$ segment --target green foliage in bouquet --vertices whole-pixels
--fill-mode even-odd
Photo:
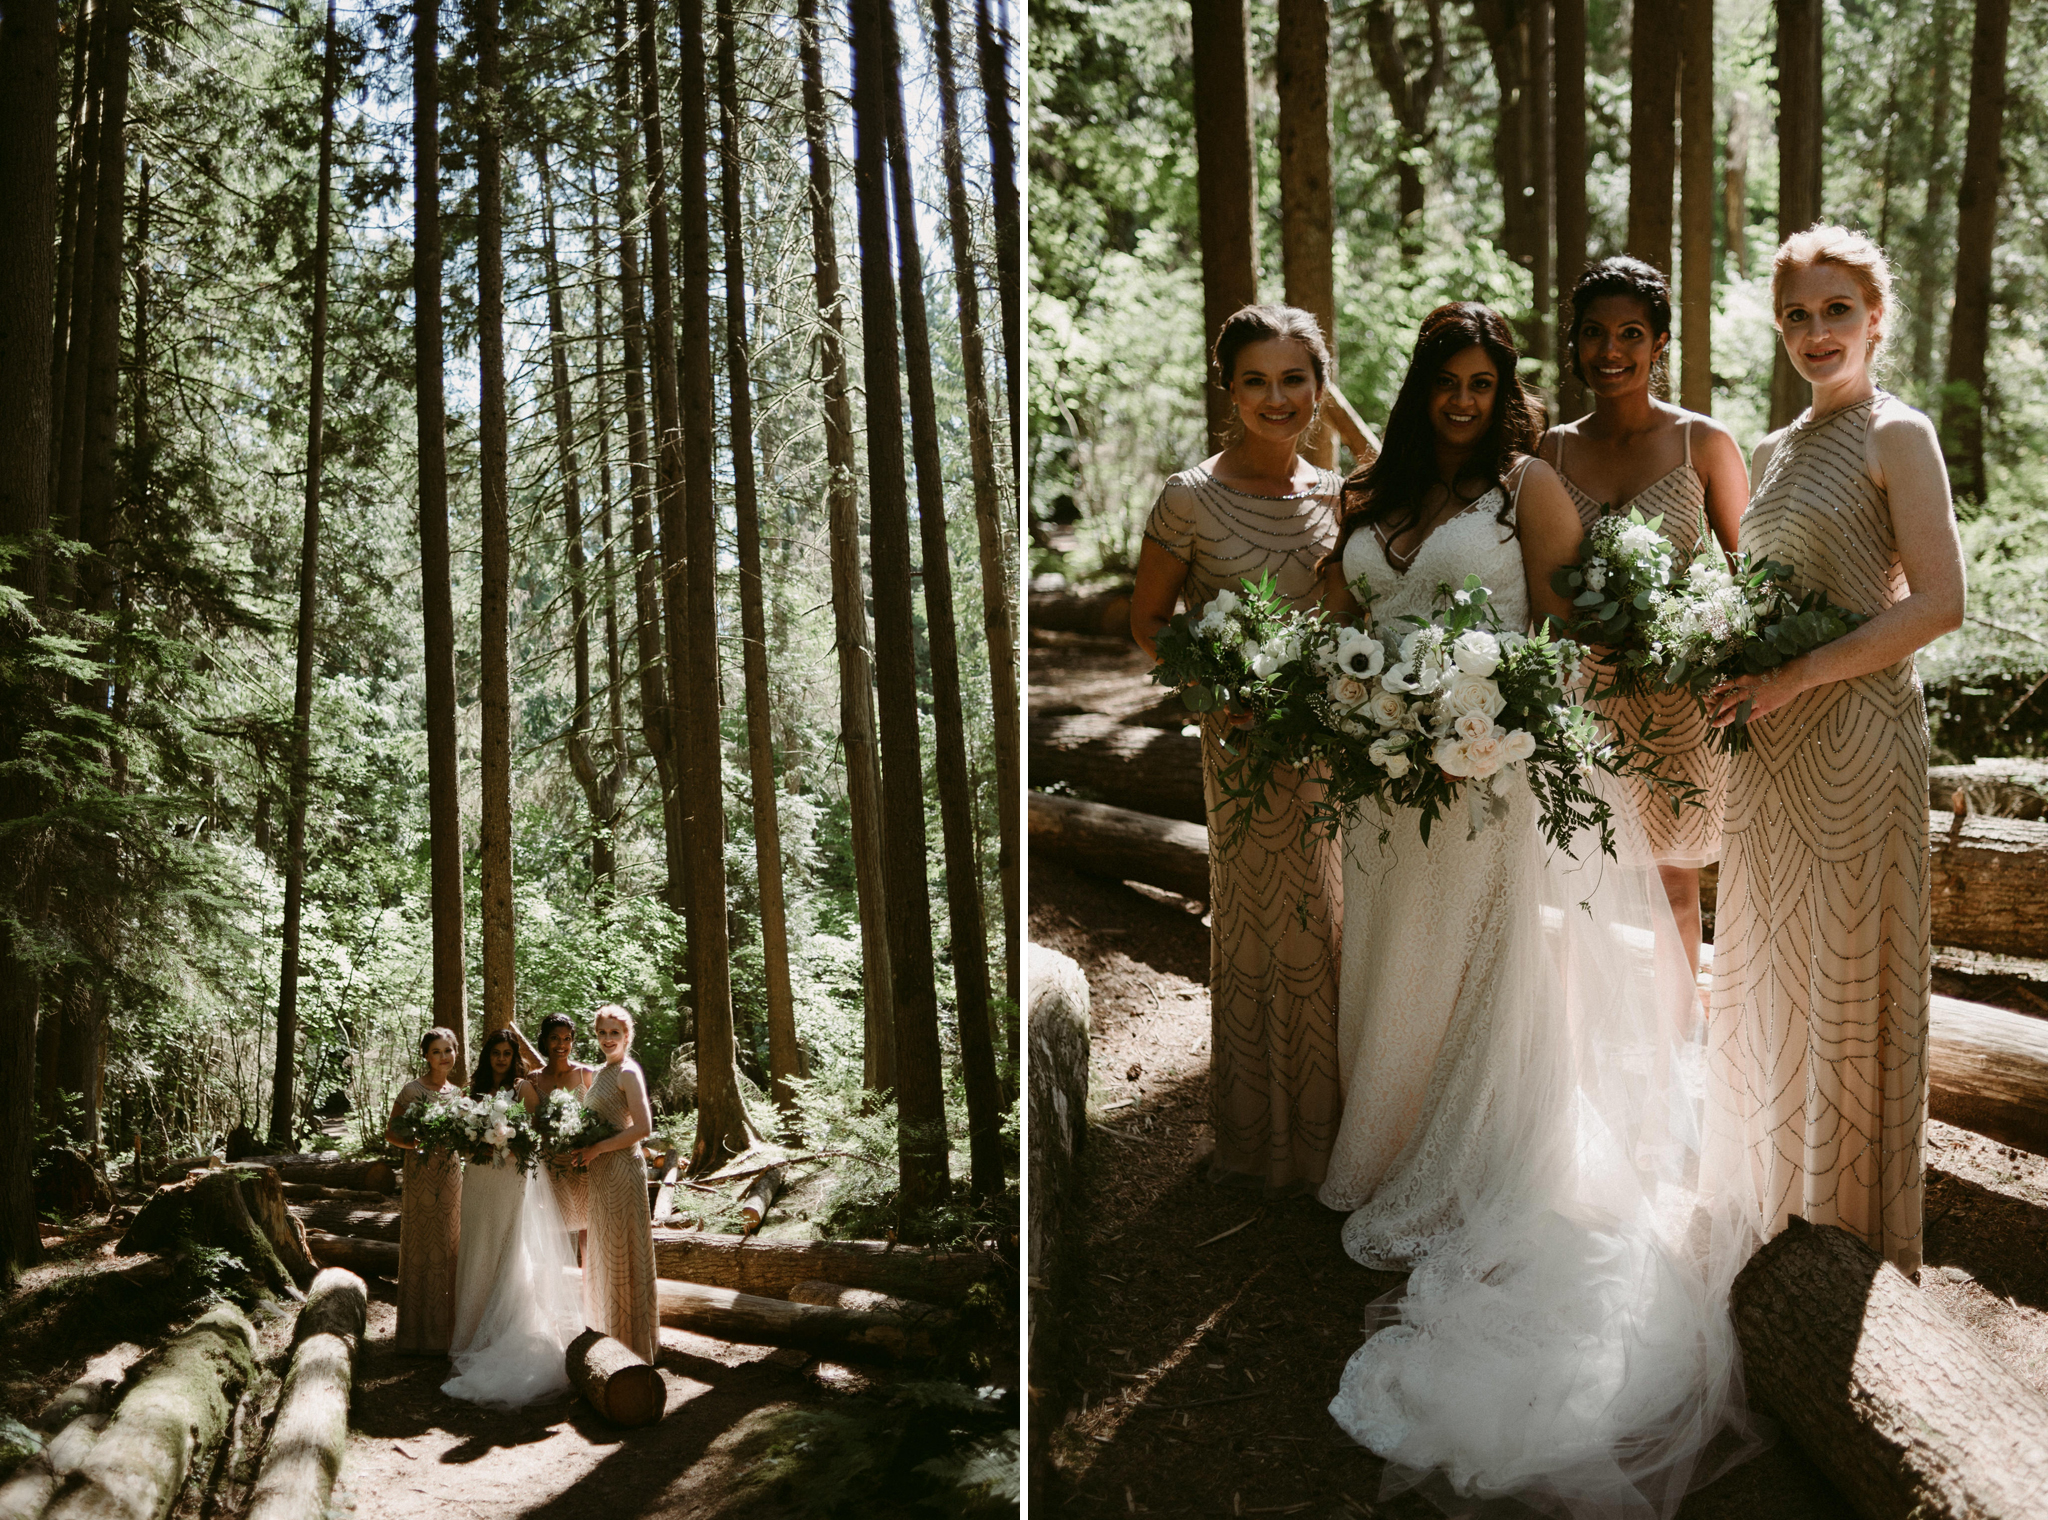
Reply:
[[[400,1117],[396,1130],[401,1138],[413,1140],[423,1155],[446,1151],[481,1166],[509,1158],[523,1171],[532,1172],[538,1158],[540,1145],[538,1132],[524,1105],[507,1090],[477,1100],[462,1096],[449,1102],[429,1097],[416,1100]]]
[[[1626,515],[1603,516],[1586,537],[1577,560],[1552,572],[1551,588],[1575,609],[1566,633],[1575,641],[1608,649],[1608,658],[1590,666],[1594,682],[1586,695],[1595,702],[1610,696],[1633,697],[1659,686],[1645,635],[1661,596],[1668,593],[1678,575],[1675,547],[1660,531],[1662,517],[1646,518],[1633,507]]]
[[[567,1159],[568,1154],[608,1138],[617,1133],[617,1128],[581,1102],[577,1093],[569,1088],[556,1088],[545,1096],[531,1118],[539,1159],[553,1171],[566,1172],[572,1169]]]

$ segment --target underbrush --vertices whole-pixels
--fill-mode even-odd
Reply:
[[[830,1517],[875,1514],[884,1503],[962,1517],[1015,1514],[1020,1497],[1019,1431],[1014,1397],[950,1381],[900,1383],[885,1396],[865,1396],[836,1407],[788,1410],[767,1425],[767,1450],[753,1470],[753,1479],[807,1516]]]

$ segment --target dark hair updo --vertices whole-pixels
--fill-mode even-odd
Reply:
[[[470,1087],[470,1097],[481,1099],[502,1088],[516,1086],[522,1075],[518,1041],[509,1028],[502,1028],[489,1033],[480,1044],[478,1056]],[[492,1051],[501,1045],[509,1048],[512,1060],[506,1081],[498,1082],[492,1070]]]
[[[1643,302],[1654,336],[1668,338],[1671,331],[1671,302],[1669,286],[1665,276],[1653,266],[1628,254],[1608,256],[1587,267],[1570,292],[1568,318],[1561,336],[1574,377],[1586,384],[1577,343],[1577,334],[1588,307],[1595,301],[1610,296],[1627,296]]]
[[[575,1032],[575,1024],[570,1016],[558,1012],[547,1015],[541,1022],[538,1033],[539,1037],[537,1043],[542,1052],[546,1053],[548,1039],[552,1031],[558,1028],[569,1030],[572,1038],[572,1050]]]
[[[1331,363],[1325,336],[1316,317],[1303,309],[1283,305],[1257,304],[1242,307],[1223,322],[1212,347],[1212,379],[1219,388],[1227,391],[1233,383],[1237,362],[1244,349],[1254,343],[1274,339],[1299,343],[1307,350],[1318,387],[1326,387]]]

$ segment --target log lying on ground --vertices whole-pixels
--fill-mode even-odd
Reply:
[[[1120,586],[1094,593],[1078,594],[1068,591],[1030,593],[1028,601],[1028,627],[1033,630],[1050,630],[1129,640],[1132,587]]]
[[[2048,762],[2013,759],[1984,759],[1972,764],[1929,767],[1929,809],[1943,814],[1952,811],[1956,791],[1963,791],[1969,813],[2036,821],[2048,815]]]
[[[0,1483],[0,1520],[32,1520],[43,1514],[57,1487],[84,1464],[109,1419],[102,1411],[79,1414],[53,1436],[45,1448],[21,1463],[5,1483]]]
[[[869,1290],[818,1280],[809,1280],[796,1286],[789,1294],[791,1302],[844,1309],[852,1311],[893,1315],[914,1321],[933,1330],[949,1327],[953,1319],[952,1312],[939,1307]]]
[[[833,1240],[805,1242],[762,1241],[731,1234],[654,1230],[657,1273],[660,1278],[731,1289],[767,1298],[787,1299],[793,1287],[807,1280],[819,1279],[937,1304],[956,1304],[990,1272],[990,1258],[974,1252],[934,1252],[884,1242]]]
[[[366,1326],[367,1288],[360,1276],[340,1268],[327,1268],[315,1278],[294,1327],[294,1350],[245,1520],[319,1520],[324,1513],[348,1440],[348,1414],[354,1359]]]
[[[169,1343],[160,1359],[129,1389],[78,1470],[64,1481],[45,1513],[45,1520],[162,1520],[193,1469],[207,1462],[227,1431],[235,1404],[254,1370],[254,1333],[247,1319],[233,1305],[221,1305]]]
[[[51,1432],[59,1430],[81,1415],[104,1412],[111,1407],[129,1369],[142,1355],[141,1347],[125,1342],[89,1360],[79,1377],[50,1399],[38,1415],[36,1423],[41,1429]]]
[[[784,1174],[781,1165],[769,1166],[752,1180],[742,1195],[739,1206],[747,1221],[747,1227],[742,1233],[750,1236],[759,1229],[768,1212],[784,1190]]]
[[[566,1371],[573,1385],[601,1416],[617,1424],[630,1427],[644,1426],[660,1419],[665,1409],[666,1388],[657,1370],[620,1342],[595,1329],[585,1329],[565,1350]]]
[[[1206,822],[1200,737],[1183,735],[1177,728],[1142,727],[1101,714],[1078,714],[1053,718],[1034,718],[1029,726],[1027,763],[1035,786],[1052,780],[1083,791],[1103,803],[1199,824]]]
[[[2025,957],[2048,956],[2048,823],[1971,815],[1958,826],[1952,812],[1930,813],[1932,937],[1935,943]]]
[[[1047,1311],[1056,1312],[1067,1286],[1063,1272],[1068,1252],[1065,1227],[1077,1198],[1079,1150],[1085,1134],[1089,1081],[1090,1005],[1088,984],[1076,961],[1042,945],[1028,945],[1029,1081],[1029,1333],[1033,1346]]]
[[[233,1169],[201,1171],[158,1189],[123,1236],[117,1252],[126,1256],[141,1252],[174,1253],[188,1242],[218,1247],[236,1256],[262,1286],[295,1299],[301,1296],[293,1275],[247,1205],[243,1189],[243,1173]]]
[[[398,1171],[389,1163],[381,1160],[347,1161],[324,1159],[318,1156],[245,1157],[239,1164],[265,1165],[277,1172],[281,1181],[362,1190],[384,1195],[396,1192],[398,1185]],[[168,1163],[160,1174],[167,1178],[181,1176],[210,1165],[209,1157],[181,1159]]]
[[[1162,887],[1194,899],[1206,901],[1210,892],[1207,829],[1202,825],[1031,791],[1029,798],[1029,839],[1031,851],[1089,873],[1119,880],[1136,880]]]
[[[656,1281],[660,1323],[733,1343],[794,1347],[836,1357],[854,1358],[924,1359],[933,1355],[951,1318],[935,1322],[923,1315],[904,1315],[806,1304],[663,1278]]]
[[[309,1230],[394,1242],[399,1239],[401,1214],[395,1210],[339,1201],[295,1202],[290,1205],[291,1211]]]
[[[349,1204],[387,1210],[391,1203],[391,1196],[366,1189],[331,1187],[313,1183],[283,1181],[281,1187],[288,1203],[305,1204],[320,1202]]]
[[[395,1279],[398,1271],[399,1247],[396,1241],[333,1234],[309,1229],[307,1233],[311,1255],[324,1267],[342,1267],[361,1274]]]
[[[1931,1016],[1929,1113],[1932,1117],[2037,1154],[2048,1155],[2048,1020],[1955,998],[1935,996]]]
[[[2048,1404],[1904,1277],[1856,1238],[1833,1226],[1813,1227],[1796,1218],[1746,1265],[1733,1284],[1732,1307],[1748,1393],[1781,1421],[1863,1520],[2015,1520],[2039,1515],[2048,1484]]]

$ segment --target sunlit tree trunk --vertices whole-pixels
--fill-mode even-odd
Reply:
[[[1021,917],[1020,842],[1021,783],[1018,667],[1012,594],[1014,571],[1012,542],[1005,527],[987,389],[979,294],[972,255],[970,207],[966,189],[953,67],[950,0],[933,0],[935,62],[939,86],[942,158],[945,172],[974,493],[986,641],[994,712],[1000,882],[1002,891],[1005,994],[1014,1007],[1018,1000],[1018,928]],[[1008,1027],[1009,1060],[1014,1069],[1017,1057],[1017,1020],[1013,1014]]]
[[[1991,259],[1997,231],[2010,0],[1977,0],[1972,49],[1971,89],[1962,174],[1957,197],[1956,270],[1940,428],[1943,451],[1957,496],[1982,503],[1986,489],[1983,429],[1991,298]]]
[[[1276,69],[1279,104],[1278,139],[1283,277],[1287,302],[1314,315],[1321,327],[1334,364],[1328,381],[1336,383],[1337,338],[1334,281],[1334,217],[1331,172],[1329,80],[1330,0],[1279,0]],[[1303,455],[1322,468],[1334,468],[1338,459],[1336,429],[1326,423],[1302,445]]]
[[[991,146],[991,166],[996,216],[997,279],[1001,308],[1010,428],[1011,479],[1017,481],[1021,431],[1021,222],[1016,150],[1010,109],[1008,7],[999,20],[992,12],[993,0],[976,0],[977,31],[985,118]]]
[[[682,224],[683,294],[681,414],[688,490],[685,523],[688,592],[687,689],[694,722],[683,725],[685,797],[691,820],[695,937],[698,1125],[692,1170],[712,1170],[759,1141],[740,1096],[733,1018],[724,846],[721,717],[716,581],[717,507],[714,486],[715,429],[710,338],[710,236],[706,154],[708,147],[702,0],[678,0],[680,55],[677,203]]]
[[[1723,183],[1723,214],[1727,258],[1738,277],[1747,278],[1749,271],[1747,236],[1747,186],[1752,108],[1747,94],[1737,89],[1731,100],[1726,140]]]
[[[1636,9],[1630,41],[1630,83],[1629,180],[1626,251],[1670,275],[1672,271],[1673,197],[1676,150],[1675,128],[1677,79],[1679,67],[1679,29],[1668,12],[1643,5]]]
[[[993,1050],[987,944],[973,816],[973,785],[969,773],[944,485],[915,199],[892,22],[886,98],[889,158],[921,547],[920,573],[926,615],[936,762],[958,1030],[969,1122],[971,1185],[977,1197],[994,1199],[1003,1189],[1002,1096]]]
[[[1822,38],[1823,0],[1777,0],[1778,28],[1779,152],[1779,235],[1781,240],[1812,225],[1821,216],[1822,116]],[[1811,393],[1787,359],[1781,340],[1775,348],[1769,426],[1774,429],[1787,425],[1807,404]]]
[[[1682,262],[1680,276],[1680,405],[1703,414],[1711,412],[1714,158],[1713,0],[1683,0],[1683,45],[1681,51],[1679,102],[1683,133],[1680,184]]]
[[[291,763],[289,783],[282,949],[269,1144],[278,1153],[291,1151],[301,918],[305,864],[305,832],[316,641],[317,573],[321,502],[320,494],[331,246],[331,189],[335,104],[338,82],[336,3],[328,0],[323,56],[321,110],[318,155],[308,411]]]
[[[51,379],[59,80],[58,7],[54,0],[11,0],[0,16],[0,203],[8,208],[0,221],[0,536],[40,535],[50,527]],[[40,896],[11,846],[0,842],[0,860],[11,886],[13,916],[0,919],[0,1289],[12,1289],[20,1272],[42,1257],[30,1176],[35,1129],[35,1055],[41,981],[21,954],[15,923],[40,917]],[[29,774],[8,764],[22,756],[26,704],[0,701],[0,824],[11,824],[39,812],[39,789]],[[0,574],[38,610],[46,610],[46,561],[39,550],[9,564]]]
[[[874,710],[872,661],[862,574],[857,467],[842,334],[842,298],[837,254],[830,142],[818,36],[817,0],[796,0],[810,182],[810,202],[828,479],[827,505],[837,662],[840,684],[839,710],[863,955],[864,1086],[877,1093],[895,1086],[895,1015],[882,856],[882,805]]]
[[[1198,198],[1204,297],[1204,346],[1212,344],[1223,322],[1237,309],[1258,300],[1255,155],[1249,97],[1248,24],[1245,0],[1192,0],[1193,75]],[[1229,397],[1206,376],[1204,390],[1211,445],[1218,445],[1231,419]]]
[[[1587,39],[1586,0],[1554,0],[1554,177],[1556,204],[1556,281],[1561,298],[1568,295],[1587,263],[1589,221],[1587,200],[1586,75]],[[1559,352],[1559,417],[1572,420],[1586,411],[1586,391],[1571,371],[1568,352]]]
[[[924,826],[924,799],[911,588],[912,578],[895,298],[891,277],[889,202],[885,141],[892,86],[894,21],[888,0],[851,0],[856,193],[861,257],[862,320],[879,710],[885,817],[883,843],[897,1030],[897,1084],[901,1228],[915,1230],[915,1216],[947,1195],[950,1185]]]
[[[442,236],[439,199],[439,0],[419,0],[414,37],[414,274],[417,437],[427,752],[434,1023],[456,1033],[459,1071],[465,1069],[466,968],[463,926],[464,894],[456,718],[455,641],[448,514],[442,317]]]
[[[1950,37],[1953,0],[1934,0],[1926,35],[1932,61],[1924,212],[1914,234],[1913,293],[1910,310],[1912,329],[1911,369],[1924,394],[1934,386],[1936,312],[1941,300],[1942,254],[1946,246],[1942,231],[1948,184],[1948,138],[1952,94]]]

